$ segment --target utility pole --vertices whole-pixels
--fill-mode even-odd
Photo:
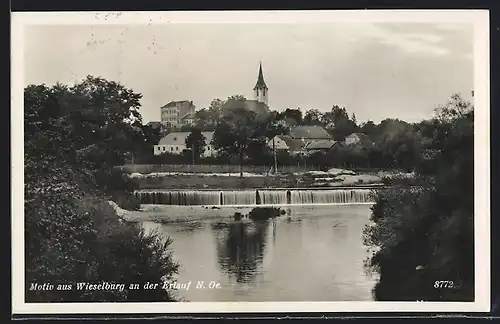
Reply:
[[[195,157],[194,148],[194,144],[193,142],[191,146],[192,156],[192,164],[194,167],[195,161]]]
[[[273,137],[273,147],[274,163],[274,173],[277,173],[277,159],[276,154],[275,141],[275,137]]]

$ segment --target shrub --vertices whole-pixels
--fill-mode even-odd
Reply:
[[[91,196],[85,196],[79,199],[49,192],[40,193],[29,190],[26,195],[37,199],[27,199],[26,208],[26,302],[43,302],[124,301],[169,301],[173,299],[172,292],[135,290],[87,291],[77,290],[75,285],[79,282],[99,283],[104,281],[111,283],[125,283],[126,289],[130,283],[161,282],[163,278],[170,278],[177,273],[177,265],[173,260],[169,247],[171,242],[168,238],[165,242],[158,233],[147,234],[137,224],[121,222],[112,207],[103,199]],[[66,291],[34,291],[29,289],[32,283],[42,283],[49,282],[57,285],[71,284],[73,289]]]
[[[116,198],[122,206],[133,209],[138,207],[137,202],[130,196],[135,188],[134,181],[118,170],[113,170],[112,166],[121,164],[136,144],[144,142],[142,131],[129,117],[133,116],[140,120],[139,108],[141,95],[137,94],[117,83],[89,76],[81,83],[71,88],[60,84],[51,87],[30,85],[24,89],[25,163],[24,167],[25,193],[25,298],[26,302],[147,301],[169,301],[173,299],[173,291],[116,290],[77,290],[77,282],[86,283],[116,282],[122,284],[154,282],[172,278],[178,271],[169,249],[171,240],[162,240],[157,233],[146,233],[136,224],[124,223],[107,201],[110,196]],[[31,290],[31,284],[51,283],[55,285],[54,290]]]
[[[249,213],[249,218],[252,220],[257,221],[266,220],[272,218],[278,217],[281,215],[281,211],[279,208],[269,207],[257,207],[252,209]]]
[[[474,233],[473,214],[474,210],[473,153],[473,111],[465,109],[467,105],[454,96],[451,102],[457,109],[442,108],[440,115],[430,123],[427,132],[431,137],[428,141],[436,154],[425,161],[425,167],[417,169],[416,179],[395,178],[388,182],[394,187],[379,191],[376,195],[371,217],[372,223],[364,229],[364,243],[372,250],[373,254],[366,264],[369,269],[379,271],[380,279],[374,290],[376,300],[408,301],[413,300],[440,301],[474,301]],[[446,288],[438,289],[434,287],[435,280],[446,280],[455,282],[455,289]]]

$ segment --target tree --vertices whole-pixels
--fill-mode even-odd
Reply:
[[[360,130],[361,132],[365,134],[373,141],[374,141],[374,136],[376,131],[376,127],[377,127],[373,121],[369,120],[361,125]]]
[[[123,162],[129,152],[133,152],[146,142],[139,112],[141,95],[119,84],[99,78],[88,77],[74,87],[57,84],[51,87],[43,85],[31,85],[25,88],[24,99],[25,143],[24,147],[25,219],[26,283],[25,298],[27,302],[142,301],[174,301],[170,291],[147,292],[123,290],[99,290],[90,292],[73,288],[65,291],[42,291],[30,290],[30,283],[49,282],[56,284],[105,281],[110,282],[158,282],[164,279],[172,279],[179,267],[172,259],[169,249],[170,241],[161,239],[158,234],[146,234],[138,225],[123,222],[107,200],[115,200],[116,188],[120,189],[129,202],[134,186],[128,177],[112,168],[115,164]]]
[[[222,118],[223,113],[223,109],[225,102],[225,101],[216,98],[212,100],[209,106],[208,110],[209,114],[209,118],[217,122],[220,118]]]
[[[294,109],[288,108],[280,114],[280,119],[284,120],[287,119],[291,119],[295,121],[296,125],[301,125],[303,121],[302,116],[302,110],[301,112],[300,108]]]
[[[259,137],[257,132],[258,126],[255,120],[255,113],[240,106],[233,106],[228,112],[221,122],[217,125],[213,139],[213,147],[227,156],[237,156],[239,160],[240,170],[240,176],[243,177],[243,171],[242,167],[245,153],[250,144],[254,139]]]
[[[204,108],[195,112],[195,127],[196,127],[204,131],[209,131],[214,130],[216,124],[219,118],[220,111],[214,111]]]
[[[474,118],[472,105],[455,94],[448,103],[438,109],[437,116],[425,124],[426,145],[436,151],[434,154],[423,160],[417,170],[417,177],[411,185],[394,182],[391,188],[379,191],[375,196],[376,203],[372,208],[372,224],[367,226],[364,231],[365,244],[373,249],[374,254],[368,261],[367,266],[379,272],[381,278],[375,288],[375,296],[377,300],[474,301],[474,298]],[[456,289],[434,287],[435,278],[445,278],[454,282]]]
[[[193,157],[193,163],[198,160],[199,160],[200,156],[204,153],[206,144],[206,139],[199,128],[194,128],[190,131],[192,132],[187,136],[185,141],[186,147],[190,150]]]
[[[303,118],[303,123],[306,125],[310,125],[312,126],[317,125],[321,125],[322,123],[323,116],[322,114],[319,110],[315,109],[311,109],[306,112]]]
[[[334,139],[340,142],[344,141],[345,137],[346,137],[351,134],[357,132],[358,128],[355,123],[348,119],[338,118],[335,122],[335,127],[332,129],[330,131]]]
[[[355,121],[349,119],[346,108],[334,105],[330,112],[326,112],[321,119],[322,124],[326,125],[333,122],[334,127],[329,129],[329,133],[333,136],[335,140],[340,141],[344,141],[345,137],[353,133],[358,131],[358,127]]]

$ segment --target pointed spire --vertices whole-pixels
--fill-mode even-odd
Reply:
[[[259,89],[268,89],[265,83],[262,70],[262,62],[260,62],[259,69],[258,79],[256,84],[254,88],[254,90]]]

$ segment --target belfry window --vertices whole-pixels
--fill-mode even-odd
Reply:
[[[266,96],[266,90],[264,88],[263,92],[263,96]]]

